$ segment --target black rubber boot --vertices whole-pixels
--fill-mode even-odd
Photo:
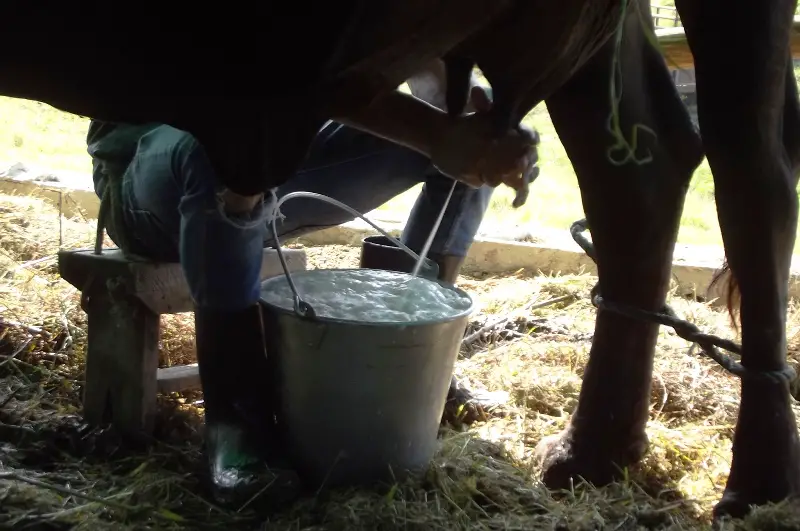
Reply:
[[[470,425],[475,422],[488,420],[491,411],[496,410],[506,402],[501,397],[494,393],[482,393],[471,390],[465,387],[453,375],[450,385],[441,422],[455,427],[465,425]],[[439,268],[438,279],[451,285],[455,285],[466,257],[447,255],[429,254],[430,258],[436,262]]]
[[[291,501],[300,494],[300,481],[284,459],[275,424],[273,380],[265,351],[260,304],[238,312],[221,312],[204,309],[195,309],[197,356],[204,397],[206,430],[205,434],[206,450],[209,460],[210,481],[213,495],[220,504],[239,507],[248,501],[256,508],[271,507]]]
[[[407,273],[412,273],[416,260],[386,237],[381,235],[365,237],[362,243],[362,249],[360,263],[361,268],[377,269]],[[437,278],[439,271],[436,262],[427,257],[419,275],[426,278]]]
[[[453,256],[451,255],[440,255],[432,253],[429,253],[429,258],[433,260],[438,266],[438,279],[451,285],[455,285],[457,279],[459,275],[466,257]]]

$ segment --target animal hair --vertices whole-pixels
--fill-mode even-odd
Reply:
[[[721,282],[724,282],[727,295],[727,302],[726,307],[731,321],[731,325],[736,333],[738,334],[740,330],[740,310],[741,294],[739,288],[738,282],[729,265],[726,257],[721,268],[713,277],[709,286],[709,290]]]

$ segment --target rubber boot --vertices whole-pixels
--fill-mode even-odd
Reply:
[[[360,261],[360,268],[366,268],[411,273],[416,263],[414,258],[383,235],[366,237],[362,241],[362,249]],[[425,278],[437,278],[439,270],[436,262],[427,256],[419,275]]]
[[[442,423],[449,424],[454,427],[471,424],[480,420],[488,420],[490,411],[503,405],[505,401],[502,396],[495,393],[480,393],[464,387],[453,374],[442,418]],[[455,285],[466,257],[447,255],[429,254],[429,257],[435,261],[439,268],[438,279],[451,285]]]
[[[438,279],[451,285],[455,285],[457,279],[459,275],[466,257],[453,256],[451,255],[441,255],[430,253],[429,256],[438,266]]]
[[[220,504],[239,507],[248,501],[257,508],[286,503],[300,494],[300,480],[284,460],[275,425],[273,380],[266,356],[260,305],[255,305],[243,311],[225,312],[195,309],[197,356],[205,407],[205,441],[208,458],[212,494]]]

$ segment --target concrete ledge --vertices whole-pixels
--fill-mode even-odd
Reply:
[[[498,274],[514,272],[522,268],[548,275],[586,273],[596,275],[597,271],[593,262],[571,238],[567,229],[563,231],[564,237],[557,240],[551,237],[540,243],[530,243],[496,239],[484,236],[476,238],[470,249],[464,265],[464,272],[481,272]],[[678,245],[673,256],[673,278],[679,294],[683,296],[697,296],[713,301],[713,305],[720,306],[727,303],[727,295],[724,290],[724,283],[709,289],[713,277],[722,265],[724,257],[721,247]],[[301,237],[294,240],[305,245],[327,245],[331,244],[359,246],[363,238],[377,232],[359,219],[339,226],[326,229]],[[790,298],[800,298],[800,276],[799,257],[795,256],[790,284]],[[395,236],[399,235],[403,226],[396,223],[381,223],[383,229]]]
[[[49,182],[44,183],[39,181],[18,179],[11,177],[0,177],[0,193],[11,195],[28,195],[44,199],[58,208],[60,200],[62,214],[69,218],[97,219],[100,203],[98,198],[93,190],[71,188],[59,183]]]
[[[483,229],[471,247],[464,266],[466,273],[479,271],[498,274],[517,271],[522,268],[548,275],[559,274],[597,274],[593,263],[572,240],[567,227],[562,231],[547,230],[545,239],[536,243],[505,240],[489,237]],[[723,260],[722,249],[717,247],[677,245],[673,259],[673,278],[681,295],[697,295],[710,299],[716,299],[715,306],[727,303],[726,294],[718,286],[709,292],[708,286]],[[96,219],[99,208],[99,201],[93,191],[74,189],[55,183],[45,183],[6,177],[0,179],[0,193],[33,195],[40,197],[57,206],[61,196],[63,213],[67,216],[81,216]],[[289,240],[309,246],[338,245],[359,246],[363,238],[377,233],[374,229],[359,219],[342,225],[322,230]],[[403,223],[382,218],[379,212],[366,215],[393,236],[399,236],[403,227]],[[790,285],[790,297],[800,299],[800,257],[794,256]]]

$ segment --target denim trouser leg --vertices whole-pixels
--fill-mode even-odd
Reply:
[[[203,149],[191,136],[168,126],[161,126],[142,138],[136,155],[124,177],[123,189],[126,223],[131,230],[137,248],[130,250],[158,261],[180,261],[193,298],[198,306],[233,311],[246,308],[258,300],[262,246],[274,244],[265,222],[272,206],[262,205],[245,215],[225,215],[219,193],[222,189]],[[403,242],[416,251],[421,248],[447,197],[452,181],[434,171],[426,157],[393,143],[351,128],[331,124],[317,137],[307,160],[295,177],[277,190],[279,197],[296,190],[312,191],[333,197],[361,212],[369,212],[420,182],[425,183],[402,235]],[[493,190],[487,186],[475,190],[459,182],[431,249],[434,254],[465,255],[479,227]],[[317,200],[298,198],[285,203],[280,209],[287,219],[277,222],[279,235],[285,238],[340,224],[354,218],[349,213]]]
[[[494,188],[485,186],[475,189],[458,182],[430,248],[430,253],[445,256],[465,257],[479,228],[490,201]],[[402,235],[402,242],[414,250],[421,250],[434,224],[440,213],[454,180],[436,172],[429,173],[421,192],[412,209]]]
[[[262,244],[266,230],[265,215],[269,213],[267,206],[260,202],[252,212],[234,215],[227,214],[220,193],[223,189],[217,179],[204,150],[191,136],[168,126],[162,126],[141,138],[136,156],[125,174],[123,200],[127,205],[126,219],[145,255],[154,259],[174,261],[179,259],[194,301],[199,307],[225,311],[242,310],[257,302],[260,294],[259,278],[262,258]]]
[[[278,189],[278,196],[282,197],[294,191],[312,191],[332,197],[363,213],[374,209],[421,182],[426,183],[412,210],[401,239],[414,250],[420,250],[443,206],[453,181],[434,170],[428,158],[409,149],[350,127],[332,123],[323,129],[316,139],[305,163],[294,177]],[[431,248],[432,253],[465,256],[479,227],[493,191],[490,187],[472,188],[462,183],[458,183]],[[349,213],[334,206],[315,199],[295,198],[280,207],[286,219],[276,224],[280,238],[290,238],[324,228],[338,225],[354,219]],[[264,244],[274,246],[271,229]]]

